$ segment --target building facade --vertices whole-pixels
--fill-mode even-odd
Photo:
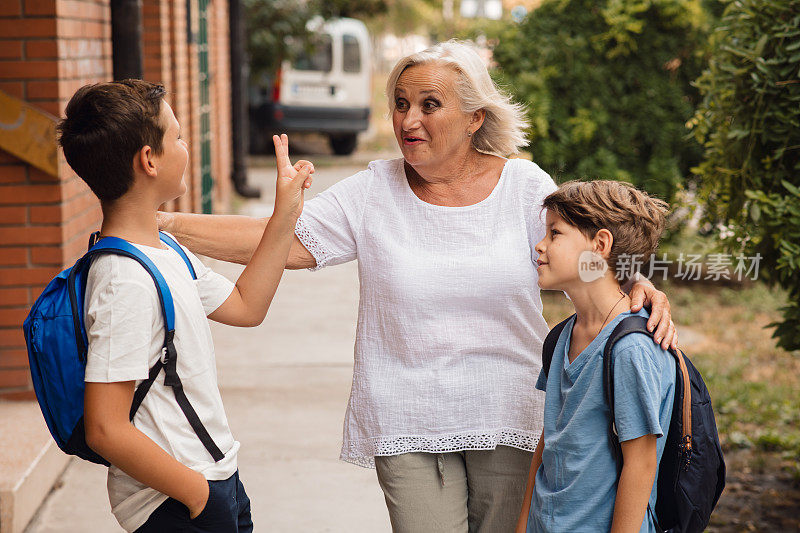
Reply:
[[[71,264],[85,251],[89,234],[99,228],[101,214],[97,200],[66,163],[56,145],[55,126],[72,94],[83,84],[113,80],[110,0],[1,0],[0,5],[0,399],[29,399],[33,397],[24,340],[21,325],[30,307],[52,277]],[[227,209],[231,188],[231,122],[228,15],[227,0],[142,0],[144,79],[164,84],[169,92],[167,98],[182,126],[191,153],[186,174],[188,193],[164,209],[198,212],[221,212]]]

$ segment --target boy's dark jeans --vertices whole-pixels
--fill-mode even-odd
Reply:
[[[250,510],[250,501],[239,478],[238,471],[228,479],[219,481],[209,481],[209,496],[207,504],[199,515],[193,519],[189,519],[189,510],[185,505],[170,497],[152,513],[145,524],[135,531],[138,533],[162,533],[175,532],[198,533],[252,533],[253,527]]]

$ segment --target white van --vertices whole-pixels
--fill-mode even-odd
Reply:
[[[371,102],[371,53],[369,35],[366,27],[360,20],[342,18],[325,21],[318,19],[309,22],[309,28],[315,35],[315,45],[311,53],[302,53],[292,62],[284,61],[275,79],[260,83],[250,83],[250,151],[256,153],[265,152],[271,145],[271,137],[273,133],[316,132],[328,135],[332,149],[336,154],[345,155],[354,152],[358,133],[368,128]]]

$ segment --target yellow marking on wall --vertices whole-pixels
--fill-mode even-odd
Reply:
[[[0,90],[0,149],[5,151],[55,177],[58,177],[58,153],[56,141],[56,130],[57,118],[52,115],[41,110],[28,103]]]

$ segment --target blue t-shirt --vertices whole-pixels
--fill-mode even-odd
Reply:
[[[535,485],[527,528],[528,533],[551,532],[587,532],[610,531],[617,488],[617,468],[608,440],[608,423],[610,412],[604,397],[602,371],[604,346],[612,331],[622,319],[635,313],[624,312],[613,319],[572,363],[567,362],[574,319],[567,324],[557,341],[548,378],[541,371],[536,387],[546,392],[544,423],[544,445],[542,463],[536,474]],[[624,337],[614,346],[614,387],[616,426],[621,442],[652,434],[657,435],[657,455],[660,462],[671,418],[675,381],[675,362],[673,357],[654,343],[648,335],[634,333]],[[640,532],[656,532],[651,517],[646,513]],[[656,488],[655,482],[650,497],[650,504],[655,510]],[[634,314],[649,317],[644,309]]]

